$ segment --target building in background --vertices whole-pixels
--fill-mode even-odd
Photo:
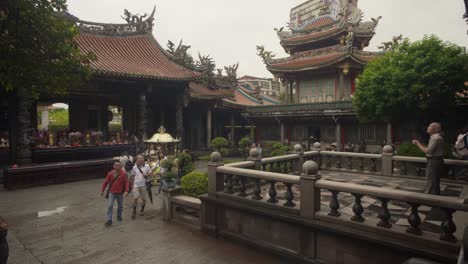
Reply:
[[[290,14],[290,24],[297,27],[303,25],[312,20],[322,15],[321,13],[325,5],[329,9],[331,17],[336,19],[339,14],[341,8],[346,7],[354,13],[358,11],[357,6],[357,0],[310,0],[296,6],[292,8]]]
[[[263,95],[278,98],[282,92],[281,88],[282,86],[281,82],[277,79],[271,78],[262,78],[245,75],[238,79],[239,84],[242,85],[248,84],[250,87],[254,87],[254,89],[259,89],[260,93]]]
[[[245,116],[257,125],[257,141],[272,140],[279,134],[282,142],[288,143],[297,142],[303,142],[313,138],[327,144],[335,143],[339,151],[346,142],[351,142],[356,145],[360,142],[370,145],[380,146],[384,140],[391,141],[391,127],[383,123],[363,125],[359,123],[357,116],[353,110],[351,101],[355,88],[356,77],[360,74],[367,63],[377,57],[379,53],[363,51],[373,37],[380,18],[374,18],[370,21],[362,21],[363,14],[357,7],[357,1],[325,1],[311,0],[293,8],[291,14],[290,30],[276,29],[281,45],[290,56],[285,58],[274,58],[270,52],[259,45],[258,50],[268,69],[275,77],[288,84],[286,91],[289,105],[250,107]]]

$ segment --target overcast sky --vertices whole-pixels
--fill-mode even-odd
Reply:
[[[189,51],[196,57],[198,52],[211,55],[215,59],[218,68],[239,62],[238,76],[247,75],[252,75],[260,77],[271,77],[261,60],[256,54],[256,45],[263,45],[281,57],[287,56],[279,44],[279,40],[272,28],[284,26],[289,20],[289,13],[291,8],[305,0],[167,0],[68,0],[69,12],[83,20],[113,23],[120,23],[125,22],[121,17],[125,8],[131,12],[140,14],[149,13],[156,4],[155,25],[153,33],[161,45],[165,48],[168,40],[177,42],[181,39],[192,47]],[[390,40],[393,36],[401,34],[413,40],[421,39],[425,34],[434,34],[446,41],[450,41],[462,46],[468,46],[467,25],[462,18],[464,11],[464,5],[462,0],[359,0],[358,6],[365,14],[365,21],[373,17],[382,16],[374,37],[370,45],[366,50],[377,50],[377,46],[382,42]]]

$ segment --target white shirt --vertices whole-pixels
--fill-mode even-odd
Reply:
[[[142,187],[146,186],[146,180],[145,176],[147,176],[151,173],[151,169],[149,165],[147,164],[145,164],[142,168],[141,166],[139,170],[136,164],[135,166],[134,166],[131,173],[135,178],[134,179],[134,186],[137,187]],[[140,169],[143,173],[143,175],[140,171]]]

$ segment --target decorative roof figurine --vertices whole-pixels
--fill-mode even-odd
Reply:
[[[181,139],[179,138],[173,138],[170,134],[166,133],[166,129],[162,126],[160,126],[159,130],[158,128],[158,133],[155,133],[150,139],[146,140],[145,139],[145,143],[175,143],[180,142]]]

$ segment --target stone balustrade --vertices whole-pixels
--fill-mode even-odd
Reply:
[[[433,208],[438,208],[442,211],[444,218],[441,224],[443,232],[440,236],[441,240],[452,242],[458,241],[453,234],[456,230],[456,226],[452,219],[454,212],[459,211],[468,212],[468,200],[451,197],[447,197],[424,194],[398,190],[388,189],[370,186],[366,186],[349,183],[341,183],[324,180],[318,180],[315,184],[315,188],[319,190],[327,190],[332,193],[332,197],[329,206],[328,216],[337,217],[341,216],[339,209],[341,204],[337,196],[341,193],[350,193],[354,197],[353,214],[349,220],[356,222],[365,222],[366,218],[362,216],[364,209],[362,205],[362,197],[369,197],[375,198],[380,201],[379,221],[376,224],[377,227],[388,228],[392,228],[390,221],[392,216],[388,208],[389,201],[397,201],[406,203],[411,207],[411,212],[407,218],[409,225],[405,232],[417,235],[421,235],[423,233],[419,227],[422,222],[417,209],[421,206],[425,206]],[[324,215],[317,209],[317,219]]]
[[[319,170],[329,170],[364,173],[387,176],[393,176],[393,162],[415,162],[423,164],[427,161],[423,158],[393,156],[388,148],[381,154],[370,154],[323,151],[318,150],[303,152],[301,147],[296,145],[293,153],[284,156],[260,159],[256,150],[252,150],[248,161],[230,164],[224,166],[221,161],[219,153],[212,153],[212,160],[209,164],[209,195],[216,196],[232,196],[273,204],[279,203],[278,194],[278,189],[280,185],[284,191],[282,196],[283,206],[298,209],[302,217],[318,220],[333,217],[362,224],[366,219],[363,215],[364,209],[362,205],[362,197],[371,197],[380,201],[380,210],[375,227],[389,229],[393,228],[390,220],[392,216],[388,208],[389,202],[394,201],[408,204],[411,209],[407,218],[409,225],[405,232],[418,235],[423,233],[419,227],[421,220],[417,210],[421,206],[440,209],[444,216],[441,226],[443,232],[440,236],[441,240],[453,242],[456,240],[453,234],[456,228],[451,216],[457,211],[468,211],[468,199],[463,200],[458,198],[437,196],[400,190],[396,190],[320,179]],[[341,193],[348,193],[354,197],[353,214],[349,219],[342,219],[340,211],[340,202],[337,196]],[[322,190],[332,193],[328,211],[321,210],[320,206]],[[447,165],[468,166],[468,162],[464,161],[446,160]],[[295,196],[294,185],[300,195],[300,200]],[[266,193],[261,190],[269,189]],[[320,147],[317,143],[313,147]]]

